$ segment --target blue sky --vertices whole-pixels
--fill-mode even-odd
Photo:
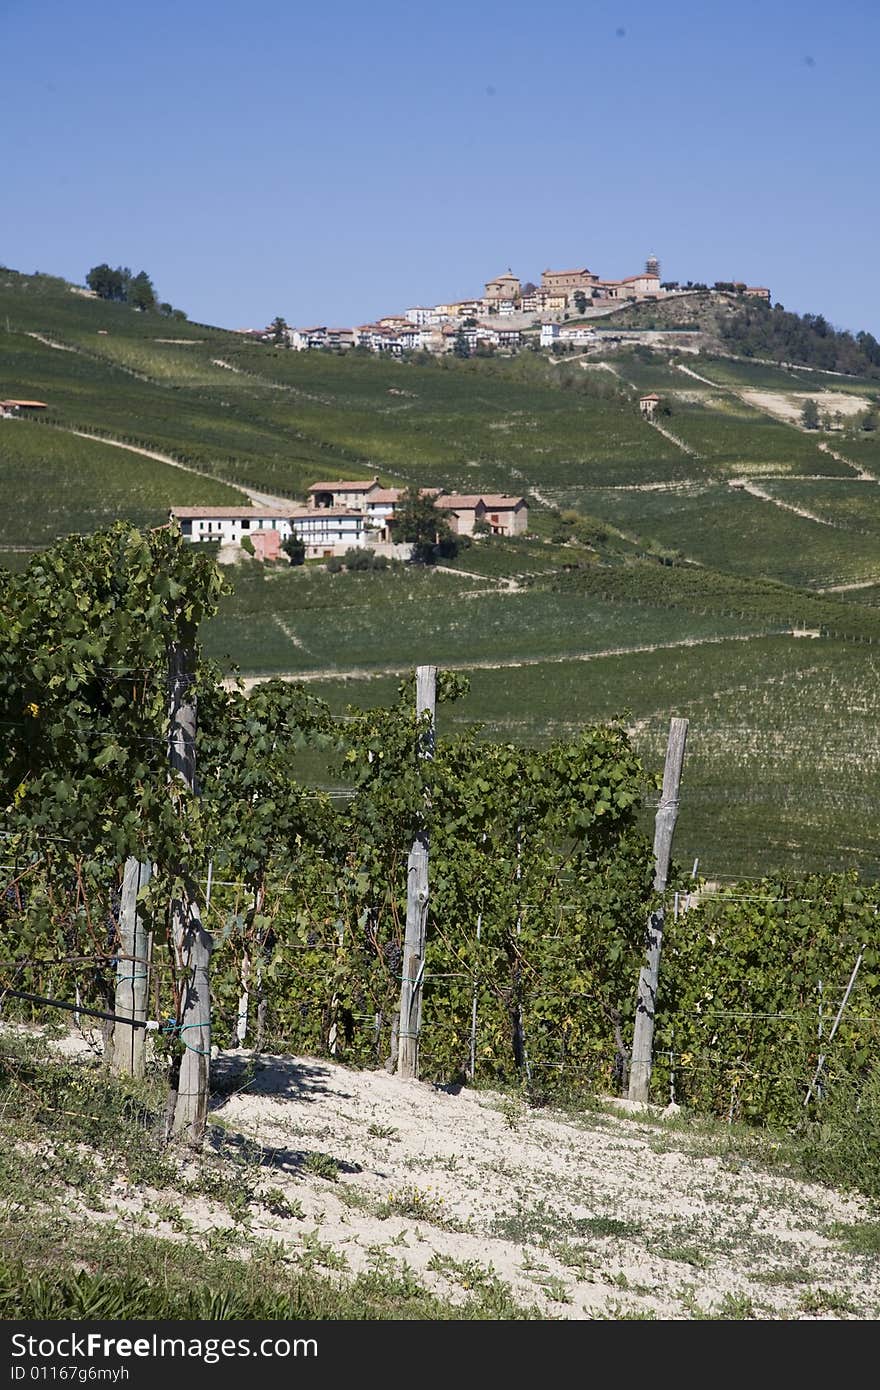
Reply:
[[[258,326],[280,313],[291,323],[356,324],[408,306],[479,293],[485,280],[507,269],[536,282],[542,269],[585,265],[606,278],[636,273],[650,252],[660,256],[663,278],[762,283],[790,310],[823,312],[835,326],[880,332],[880,279],[874,272],[880,192],[875,91],[880,15],[877,0],[543,0],[445,0],[437,5],[388,0],[238,0],[152,0],[143,6],[102,0],[0,0],[5,50],[0,104],[5,156],[0,192],[0,263],[82,279],[100,260],[149,271],[160,294],[200,321],[231,327]]]

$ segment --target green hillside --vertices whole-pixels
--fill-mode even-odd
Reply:
[[[528,349],[510,358],[389,360],[361,354],[292,353],[218,329],[90,298],[58,279],[0,271],[0,397],[45,400],[43,420],[0,420],[1,559],[14,566],[61,534],[95,529],[120,516],[146,527],[163,523],[170,505],[234,502],[246,488],[293,498],[318,479],[346,476],[528,494],[531,537],[509,542],[482,541],[461,552],[447,573],[403,571],[332,575],[317,567],[263,569],[249,561],[229,573],[234,590],[204,635],[208,649],[232,672],[305,675],[341,714],[347,703],[390,698],[402,671],[423,660],[468,671],[471,694],[442,717],[484,723],[488,731],[537,742],[596,718],[625,717],[650,764],[662,762],[663,728],[673,712],[693,720],[678,847],[711,874],[855,867],[872,875],[878,846],[870,794],[879,758],[874,697],[880,627],[879,433],[861,429],[861,414],[880,397],[879,381],[724,356],[725,317],[712,297],[686,301],[717,355],[625,349],[598,359],[571,355],[555,361]],[[853,396],[856,408],[836,431],[804,431],[797,422],[801,397],[829,392]],[[613,316],[615,324],[645,327],[665,306],[645,306]],[[638,396],[655,388],[663,398],[656,428],[640,417]]]

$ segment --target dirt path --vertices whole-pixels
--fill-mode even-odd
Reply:
[[[742,490],[759,499],[767,502],[816,523],[838,529],[842,529],[835,523],[812,512],[807,509],[795,504],[785,502],[773,496],[751,480],[743,478],[729,480],[728,486],[736,490]]]
[[[247,496],[251,505],[273,507],[284,509],[291,506],[291,499],[257,491],[246,486],[215,475],[211,475],[179,461],[169,454],[132,445],[124,441],[61,426],[54,426],[57,430],[118,448],[164,463],[200,478],[222,483]]]
[[[817,444],[817,448],[839,462],[853,469],[859,481],[877,482],[878,478],[861,464],[857,463],[836,451],[826,441],[822,441]]]
[[[29,331],[25,334],[51,348],[62,351],[74,353],[78,351],[76,348],[51,339],[37,332]]]
[[[714,382],[680,363],[676,365],[678,370],[684,374],[698,381],[711,387],[715,390],[725,390],[725,387],[719,387],[718,383]]]
[[[505,592],[512,593],[521,591],[522,587],[516,579],[509,577],[484,575],[438,564],[433,565],[435,571],[466,578],[470,578],[485,583],[491,583],[496,585],[496,589],[486,589],[479,591],[483,593]]]
[[[774,635],[792,635],[789,630],[765,630],[750,633],[716,635],[679,639],[672,641],[602,649],[590,652],[570,653],[489,661],[445,661],[441,663],[443,669],[461,671],[510,669],[573,662],[588,662],[607,658],[729,642],[746,642]],[[248,692],[256,685],[270,679],[307,683],[331,680],[363,680],[378,677],[406,675],[412,668],[414,662],[379,667],[337,668],[316,668],[293,672],[275,672],[241,678],[243,689]],[[228,689],[237,686],[236,678],[229,677],[224,683]]]
[[[880,574],[876,578],[825,587],[815,590],[820,594],[852,591],[867,588],[874,587],[880,584]]]
[[[688,456],[698,459],[702,456],[693,448],[685,443],[676,435],[661,425],[655,420],[645,417],[648,424]]]

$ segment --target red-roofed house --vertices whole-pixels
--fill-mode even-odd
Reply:
[[[437,498],[436,504],[439,509],[448,513],[452,529],[458,534],[473,535],[476,521],[485,521],[494,535],[516,535],[524,533],[528,526],[528,504],[524,498],[497,494],[444,494]]]
[[[364,509],[366,500],[372,493],[379,489],[378,475],[370,480],[356,480],[350,481],[338,480],[317,482],[308,489],[307,500],[309,508],[325,508],[344,507]]]

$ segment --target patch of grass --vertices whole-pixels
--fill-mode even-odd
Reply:
[[[684,1263],[700,1268],[704,1267],[709,1263],[704,1251],[698,1247],[694,1246],[660,1242],[652,1246],[652,1253],[663,1259],[676,1263]]]
[[[399,1132],[394,1126],[371,1123],[367,1129],[367,1134],[371,1137],[392,1140],[398,1140],[400,1137]]]
[[[430,1294],[411,1274],[375,1272],[342,1278],[320,1271],[327,1252],[313,1249],[304,1266],[292,1267],[286,1250],[278,1243],[253,1245],[247,1258],[187,1243],[78,1225],[67,1219],[38,1219],[24,1227],[5,1218],[0,1225],[0,1316],[5,1320],[277,1320],[445,1320],[541,1317],[537,1310],[476,1295],[454,1304]]]
[[[752,1277],[755,1281],[770,1287],[789,1287],[811,1283],[815,1273],[806,1265],[794,1265],[755,1273]]]
[[[831,1228],[831,1234],[841,1241],[847,1250],[855,1254],[868,1255],[880,1255],[880,1221],[871,1221],[867,1220],[850,1223],[835,1223]]]
[[[641,1223],[635,1221],[603,1216],[596,1216],[587,1218],[577,1218],[572,1221],[572,1229],[579,1235],[587,1235],[597,1237],[611,1237],[623,1239],[631,1239],[638,1238],[642,1233],[643,1229]]]
[[[377,1207],[377,1214],[381,1220],[394,1216],[405,1217],[440,1225],[448,1225],[448,1218],[443,1209],[443,1198],[429,1190],[413,1185],[407,1185],[402,1188],[388,1193],[384,1201]]]
[[[849,1294],[820,1288],[804,1293],[798,1302],[798,1307],[801,1312],[818,1315],[829,1313],[836,1313],[857,1315],[858,1310]]]
[[[339,1178],[339,1162],[330,1155],[319,1152],[312,1152],[307,1155],[303,1164],[303,1171],[336,1183]]]

